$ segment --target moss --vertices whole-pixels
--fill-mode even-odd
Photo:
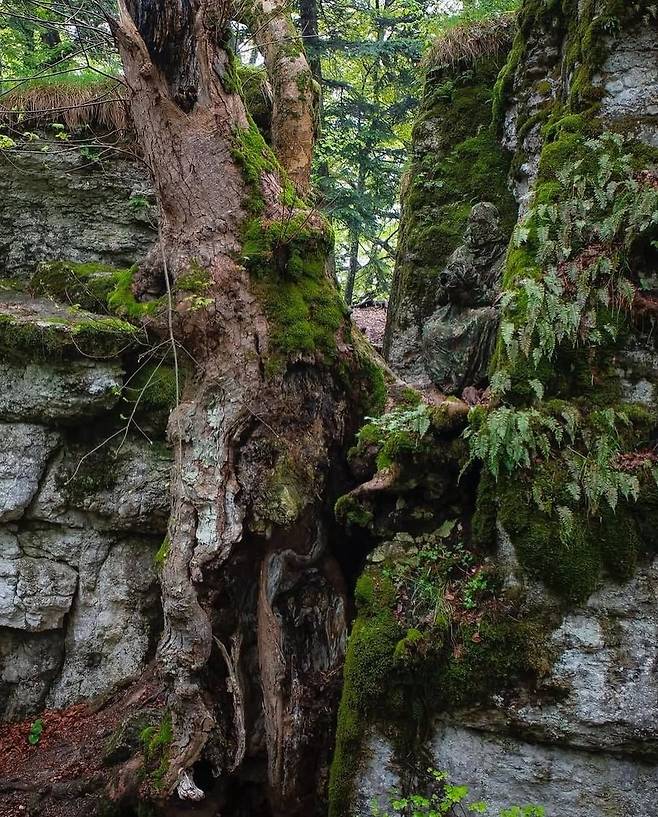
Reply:
[[[534,677],[550,665],[549,650],[547,643],[547,622],[540,622],[533,619],[517,621],[507,617],[499,619],[482,620],[478,625],[464,625],[460,636],[461,649],[438,666],[434,681],[438,704],[448,711],[467,705],[486,701],[493,692],[505,689],[521,677]]]
[[[115,285],[107,299],[108,308],[115,314],[135,320],[140,320],[145,317],[153,315],[163,308],[164,301],[162,298],[150,301],[141,302],[136,299],[132,290],[134,275],[137,270],[137,264],[129,269],[119,271],[116,277]]]
[[[171,542],[169,536],[166,536],[154,556],[154,563],[158,569],[161,569],[164,565],[171,549]]]
[[[532,490],[540,490],[544,499],[554,506],[569,503],[565,492],[566,476],[560,463],[550,462],[542,466],[535,464],[530,480],[527,474],[501,478],[497,491],[500,523],[510,536],[522,567],[528,574],[541,581],[564,599],[575,602],[582,602],[596,589],[604,571],[616,579],[625,579],[632,575],[639,553],[643,550],[638,516],[642,516],[642,507],[624,503],[613,514],[606,506],[599,517],[589,518],[584,510],[575,514],[572,536],[565,538],[556,514],[539,509],[533,499]]]
[[[249,190],[244,206],[252,215],[260,214],[264,208],[264,200],[261,187],[263,175],[267,173],[277,174],[281,178],[285,176],[272,150],[268,145],[255,123],[251,120],[247,129],[241,128],[237,130],[234,136],[233,157],[241,169]]]
[[[55,359],[76,358],[81,355],[100,358],[116,356],[136,341],[135,327],[117,318],[96,316],[71,310],[67,317],[55,316],[22,320],[9,315],[0,315],[0,353],[10,359],[50,360]]]
[[[62,303],[76,304],[91,311],[106,311],[108,297],[116,285],[120,275],[127,271],[98,263],[78,263],[70,261],[40,262],[30,283],[30,291],[36,295],[47,295]]]
[[[257,218],[247,222],[243,247],[243,262],[255,279],[255,288],[263,303],[269,321],[270,337],[270,354],[269,367],[272,374],[284,366],[287,360],[303,355],[321,355],[330,361],[336,357],[336,336],[340,329],[347,326],[347,313],[344,303],[326,271],[326,260],[334,239],[328,228],[312,226],[303,213],[286,221],[267,221]]]
[[[376,725],[391,737],[402,757],[416,752],[433,714],[487,699],[491,694],[507,688],[520,677],[535,677],[551,665],[546,635],[549,624],[504,614],[483,614],[477,623],[456,627],[444,619],[428,633],[421,625],[403,628],[398,622],[401,600],[389,576],[393,564],[369,568],[359,579],[356,588],[358,615],[349,639],[344,669],[344,685],[339,710],[335,751],[330,775],[329,796],[329,816],[340,817],[352,812],[354,777],[358,768],[366,728]]]
[[[335,504],[334,511],[337,520],[341,523],[347,526],[353,526],[365,528],[369,527],[373,521],[373,512],[363,505],[350,493],[339,498]]]
[[[202,295],[207,292],[211,284],[211,277],[209,272],[201,267],[195,260],[190,262],[187,272],[180,274],[176,279],[175,286],[177,291],[190,294],[198,295]]]
[[[360,414],[371,416],[379,416],[383,411],[387,400],[388,390],[383,370],[369,357],[359,356],[359,378],[363,398],[360,402]]]
[[[242,95],[248,111],[267,144],[271,144],[271,126],[272,108],[271,93],[268,89],[268,82],[267,73],[264,67],[238,64],[238,73],[241,86]]]
[[[388,607],[394,594],[393,588],[387,580],[381,577],[362,576],[357,584],[356,597],[360,612],[351,632],[344,664],[344,683],[338,715],[336,742],[330,773],[329,788],[329,817],[343,817],[348,814],[352,796],[352,786],[365,727],[374,702],[383,704],[382,693],[395,669],[394,652],[401,635],[400,628]]]
[[[408,663],[413,660],[417,655],[418,649],[425,639],[425,635],[419,630],[415,628],[409,628],[404,637],[397,642],[394,652],[394,661],[399,662]]]
[[[127,402],[135,404],[138,400],[137,413],[150,415],[161,412],[168,414],[175,406],[177,402],[177,386],[175,369],[171,366],[161,363],[144,365],[129,379],[129,385],[124,387],[123,395]]]
[[[160,789],[169,764],[169,751],[173,736],[171,713],[167,713],[158,727],[148,725],[140,734],[145,760],[149,768],[149,778],[156,789]]]
[[[422,111],[414,129],[414,154],[407,185],[403,185],[401,231],[394,285],[411,311],[423,316],[431,309],[436,278],[450,255],[463,242],[464,232],[472,206],[479,201],[490,201],[499,208],[503,230],[509,235],[516,220],[516,204],[507,186],[511,156],[504,151],[488,127],[491,119],[491,87],[500,65],[494,60],[485,60],[472,71],[454,78],[449,95],[444,94],[443,74],[431,73],[428,77]]]
[[[406,455],[412,454],[418,450],[419,446],[419,442],[416,436],[406,431],[402,430],[387,434],[377,456],[376,462],[378,470],[383,470],[389,467],[395,462],[400,460]]]

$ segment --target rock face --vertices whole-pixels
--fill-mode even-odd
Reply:
[[[434,65],[428,76],[420,115],[414,127],[411,167],[403,183],[401,233],[384,338],[384,354],[393,368],[410,384],[423,388],[433,386],[457,395],[465,385],[474,385],[483,377],[488,345],[495,331],[497,316],[493,305],[502,256],[516,218],[516,204],[508,189],[507,179],[511,156],[490,131],[491,91],[513,33],[509,31],[508,40],[497,38],[497,47],[474,66],[467,61]]]
[[[569,539],[534,502],[533,492],[561,480],[558,470],[542,469],[540,454],[509,483],[466,470],[457,493],[451,479],[468,458],[450,417],[450,402],[437,409],[434,387],[450,395],[487,384],[488,373],[512,338],[512,323],[498,328],[501,290],[544,271],[540,260],[532,267],[524,242],[538,203],[560,204],[560,173],[583,141],[606,131],[626,137],[649,184],[656,185],[658,109],[656,105],[658,30],[655,5],[639,2],[612,6],[602,3],[551,4],[525,0],[514,44],[494,90],[494,124],[500,148],[513,154],[505,175],[518,205],[520,230],[510,243],[511,227],[501,225],[485,185],[473,195],[469,226],[447,255],[435,251],[431,232],[419,233],[414,226],[419,199],[410,205],[433,155],[441,169],[449,126],[432,119],[441,133],[427,135],[427,103],[415,139],[385,350],[392,368],[431,397],[423,413],[409,402],[400,409],[417,424],[385,435],[377,426],[366,427],[356,449],[353,468],[360,479],[372,477],[346,498],[346,535],[368,545],[370,556],[356,589],[358,615],[349,641],[331,788],[331,815],[367,817],[373,801],[389,812],[392,792],[432,791],[426,768],[445,770],[453,783],[469,787],[469,801],[484,800],[493,815],[512,805],[543,804],[547,817],[651,817],[658,797],[658,578],[656,496],[652,483],[640,482],[638,503],[620,501],[614,513],[576,516],[583,536]],[[629,448],[631,460],[640,448],[652,463],[656,426],[658,367],[652,317],[642,321],[632,312],[623,336],[600,349],[595,342],[556,355],[545,396],[516,388],[522,377],[516,369],[491,409],[518,405],[543,410],[547,402],[578,406],[584,417],[612,408],[645,418],[647,426]],[[654,297],[656,283],[643,270],[655,267],[655,254],[642,245],[634,252],[626,274],[648,300]],[[427,76],[426,101],[450,93],[448,82],[463,83],[463,65],[455,66],[455,77],[445,72]],[[498,589],[477,597],[485,575],[495,575]],[[487,411],[478,405],[470,434]]]
[[[425,371],[434,385],[446,394],[460,394],[466,386],[480,387],[486,380],[488,364],[493,350],[499,318],[496,302],[498,297],[503,258],[506,247],[506,237],[501,231],[499,213],[494,205],[484,202],[475,206],[470,213],[464,237],[464,243],[453,252],[437,280],[436,300],[439,305],[422,328],[421,345]]]
[[[62,707],[107,691],[141,671],[154,652],[160,624],[159,598],[154,557],[166,531],[170,454],[160,440],[151,445],[131,428],[124,436],[121,404],[126,367],[132,363],[115,355],[119,349],[130,348],[133,328],[114,318],[97,316],[3,290],[0,305],[3,357],[0,361],[0,718],[12,719],[36,713],[45,706]]]
[[[102,150],[102,157],[97,162],[67,144],[63,150],[61,144],[46,140],[47,153],[40,150],[45,141],[30,142],[12,153],[11,158],[1,159],[0,186],[0,270],[4,277],[29,277],[39,261],[64,259],[82,262],[97,261],[117,267],[128,267],[145,256],[155,239],[153,198],[147,177],[137,162],[131,162],[109,148]]]

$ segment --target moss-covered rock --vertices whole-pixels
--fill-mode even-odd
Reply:
[[[42,360],[73,358],[81,356],[105,358],[117,355],[139,342],[139,336],[134,326],[116,317],[98,315],[75,307],[63,307],[42,299],[32,299],[22,293],[4,291],[0,300],[0,351],[5,358],[21,360],[29,359]]]

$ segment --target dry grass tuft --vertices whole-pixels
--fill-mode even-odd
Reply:
[[[113,131],[126,131],[130,125],[130,118],[124,98],[124,86],[120,81],[95,75],[93,79],[86,78],[80,81],[53,78],[46,81],[36,80],[17,85],[0,97],[0,126],[16,127],[19,123],[23,127],[46,125],[59,121],[70,131],[75,131],[87,126],[92,128]]]
[[[426,67],[452,66],[460,62],[472,63],[480,59],[498,54],[503,50],[510,47],[513,38],[517,16],[514,12],[499,14],[480,20],[463,23],[450,28],[443,32],[436,38],[425,59]]]

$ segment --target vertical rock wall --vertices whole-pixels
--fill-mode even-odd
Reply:
[[[127,416],[135,406],[140,369],[136,356],[143,341],[131,325],[119,319],[33,297],[2,286],[0,298],[0,718],[15,719],[35,713],[46,707],[63,707],[108,691],[141,671],[153,655],[160,626],[160,613],[155,556],[166,532],[170,455],[163,441],[163,426],[157,426],[154,393],[146,389],[134,415],[138,422],[125,431]]]
[[[412,391],[402,395],[396,426],[371,425],[362,430],[352,457],[354,472],[367,481],[336,506],[350,537],[372,551],[357,587],[358,616],[350,638],[331,787],[332,815],[368,815],[373,798],[386,808],[390,791],[432,790],[424,772],[430,764],[470,788],[470,800],[485,800],[493,814],[508,805],[542,804],[548,817],[651,816],[658,796],[657,666],[658,604],[657,497],[651,480],[640,479],[639,501],[620,501],[615,512],[575,513],[576,534],[567,545],[555,516],[532,498],[562,483],[565,466],[543,466],[540,454],[512,478],[502,473],[498,482],[472,468],[456,481],[469,456],[463,437],[468,407],[455,401],[441,404],[436,392],[459,394],[478,404],[490,372],[501,370],[504,338],[493,339],[469,322],[474,309],[498,307],[497,291],[510,291],[535,269],[519,235],[507,249],[490,219],[484,242],[473,229],[495,203],[486,186],[463,207],[464,242],[447,257],[434,236],[451,224],[444,210],[432,209],[426,239],[414,231],[415,205],[410,197],[432,166],[440,183],[449,123],[432,142],[424,130],[426,110],[415,133],[416,146],[405,197],[401,244],[386,343],[389,362],[401,376],[424,391],[425,404]],[[657,165],[656,54],[658,31],[655,6],[643,2],[525,0],[514,40],[491,94],[492,128],[502,155],[510,154],[506,180],[519,208],[519,223],[539,203],[560,206],[562,170],[579,162],[585,173],[596,173],[592,156],[609,133],[623,136],[639,185],[655,185]],[[641,240],[630,247],[625,273],[637,291],[627,320],[612,342],[585,341],[557,353],[553,364],[535,375],[547,387],[541,399],[527,387],[528,372],[512,367],[504,405],[548,411],[575,408],[586,418],[605,412],[631,417],[624,440],[631,459],[639,448],[651,463],[656,430],[658,365],[653,326],[655,239],[658,213],[652,214]],[[429,75],[426,99],[446,93],[446,72]],[[471,434],[486,411],[479,405],[471,415]],[[519,306],[518,325],[531,318]],[[468,191],[469,173],[460,174]]]
[[[0,275],[7,278],[29,278],[38,262],[64,259],[79,262],[98,262],[116,267],[129,266],[144,257],[154,242],[156,234],[156,210],[147,172],[136,158],[129,158],[130,146],[100,147],[77,146],[75,137],[71,142],[56,142],[43,135],[39,141],[20,142],[17,148],[0,157]]]

